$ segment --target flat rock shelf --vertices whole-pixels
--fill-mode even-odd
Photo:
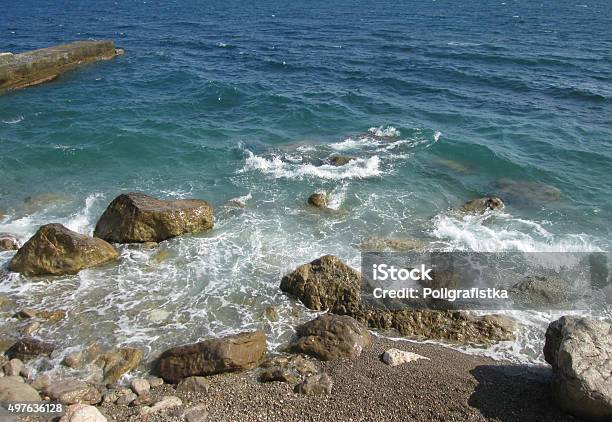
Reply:
[[[35,85],[55,79],[59,75],[80,65],[103,60],[108,60],[122,54],[124,50],[116,48],[114,42],[109,40],[99,41],[80,41],[31,51],[18,54],[14,54],[6,52],[0,53],[0,94],[9,91]]]

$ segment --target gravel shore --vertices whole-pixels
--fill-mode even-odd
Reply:
[[[364,351],[358,359],[352,361],[344,359],[331,362],[316,362],[321,370],[327,372],[333,381],[333,390],[330,396],[301,396],[293,393],[293,385],[278,382],[264,383],[257,382],[257,371],[235,374],[226,374],[209,377],[211,387],[208,393],[181,393],[166,385],[153,389],[152,396],[157,399],[167,395],[179,396],[183,401],[183,406],[163,413],[150,415],[146,419],[139,417],[139,408],[105,404],[100,409],[110,420],[125,421],[181,421],[180,416],[184,409],[202,403],[208,411],[208,421],[445,421],[546,421],[557,422],[578,420],[560,412],[552,401],[548,381],[549,369],[545,367],[524,367],[466,354],[439,346],[375,338],[373,346]],[[380,359],[381,353],[392,347],[417,353],[430,358],[393,367],[384,364]]]

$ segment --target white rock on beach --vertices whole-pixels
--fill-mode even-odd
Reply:
[[[415,353],[399,350],[400,349],[391,348],[384,352],[382,358],[383,362],[391,366],[397,366],[401,364],[419,360],[419,359],[430,360],[430,359],[424,356]]]
[[[145,406],[141,408],[141,415],[146,415],[150,414],[164,411],[171,408],[181,406],[182,404],[182,400],[175,396],[164,396],[163,398],[152,406],[151,407]]]
[[[96,407],[90,405],[80,404],[75,404],[68,407],[65,414],[60,420],[60,422],[107,422],[107,418],[103,415],[100,412]]]

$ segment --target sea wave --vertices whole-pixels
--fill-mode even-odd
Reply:
[[[546,222],[538,222],[514,217],[507,213],[500,213],[488,212],[481,215],[469,215],[461,216],[450,213],[443,213],[434,217],[431,235],[444,243],[447,250],[466,250],[484,252],[512,251],[531,252],[586,252],[601,251],[590,236],[583,233],[558,236],[545,228]]]
[[[268,157],[257,155],[247,150],[247,158],[241,172],[257,171],[276,178],[298,179],[307,178],[316,178],[333,180],[352,179],[360,179],[380,176],[384,173],[381,168],[381,161],[378,156],[374,156],[367,158],[357,158],[342,166],[335,166],[327,164],[323,164],[319,166],[309,163],[301,164],[282,159],[279,155],[272,155]]]

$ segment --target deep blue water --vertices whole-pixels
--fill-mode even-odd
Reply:
[[[218,223],[213,233],[168,243],[172,258],[159,267],[143,269],[149,256],[134,257],[126,249],[122,265],[54,283],[57,298],[41,291],[21,291],[14,275],[5,289],[58,307],[67,301],[61,294],[78,285],[82,306],[93,313],[101,300],[109,314],[123,314],[122,323],[100,322],[98,328],[118,336],[115,341],[148,343],[157,326],[142,316],[142,308],[170,307],[183,316],[175,320],[186,339],[259,323],[244,297],[276,306],[288,303],[277,291],[280,274],[323,253],[335,253],[357,266],[360,242],[367,237],[419,237],[438,247],[486,250],[610,250],[612,189],[612,17],[610,1],[425,1],[421,2],[363,1],[259,2],[215,1],[86,1],[62,2],[25,0],[5,3],[0,16],[0,50],[19,52],[79,39],[112,39],[127,52],[122,57],[69,72],[51,83],[0,96],[0,208],[7,214],[0,227],[26,239],[41,223],[58,220],[79,231],[90,232],[106,204],[121,191],[139,190],[163,197],[202,197],[217,207]],[[503,215],[485,219],[457,219],[444,212],[472,198],[488,194],[500,195],[508,204]],[[339,212],[321,216],[303,205],[314,190],[327,190]],[[321,160],[339,152],[360,158],[346,167],[320,166]],[[222,204],[240,196],[247,206],[243,211],[227,210]],[[288,317],[267,329],[280,336],[293,321]],[[171,342],[172,330],[153,339],[153,348]],[[81,334],[67,326],[59,328],[74,345]],[[23,204],[29,195],[39,199],[33,205]]]

